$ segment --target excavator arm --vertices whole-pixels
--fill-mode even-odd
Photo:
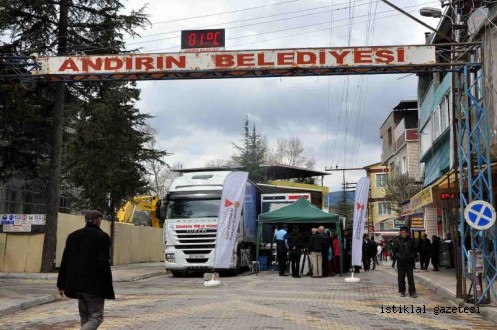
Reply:
[[[158,196],[137,196],[128,200],[119,210],[117,214],[118,222],[126,223],[135,224],[135,211],[142,211],[148,213],[150,218],[151,226],[153,227],[160,228],[160,224],[158,214],[157,214],[160,207],[160,201]]]

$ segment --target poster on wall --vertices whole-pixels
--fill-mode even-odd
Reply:
[[[40,232],[44,232],[46,223],[46,214],[0,214],[0,232],[9,233],[19,233]]]

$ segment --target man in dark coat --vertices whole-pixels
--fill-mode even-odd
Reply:
[[[405,283],[405,278],[407,275],[409,288],[409,293],[410,297],[415,298],[417,297],[413,273],[414,262],[416,253],[416,245],[413,239],[409,235],[408,237],[407,227],[401,227],[400,231],[400,235],[395,240],[393,249],[395,254],[397,258],[398,280],[398,286],[401,297],[405,297],[406,286]]]
[[[420,244],[419,251],[420,249],[420,261],[421,269],[424,270],[428,270],[428,266],[430,261],[431,241],[427,238],[427,234],[423,234],[422,237]]]
[[[302,276],[300,276],[300,266],[301,252],[304,247],[303,237],[299,230],[299,226],[295,225],[292,232],[288,236],[289,255],[291,266],[292,277],[298,278]]]
[[[70,298],[78,299],[78,304],[81,323],[81,329],[97,329],[103,320],[104,306],[105,299],[115,299],[115,296],[112,283],[112,276],[110,264],[110,236],[100,228],[101,221],[103,216],[102,213],[96,210],[92,210],[85,213],[86,226],[70,234],[67,239],[62,259],[58,276],[57,285],[61,296],[65,295]]]
[[[343,267],[342,272],[345,273],[349,272],[349,271],[351,267],[351,253],[352,239],[351,235],[348,230],[344,230],[343,233],[342,251],[342,255],[344,259],[343,262]]]
[[[439,238],[435,235],[433,235],[432,238],[432,243],[430,249],[431,262],[432,262],[434,272],[435,271],[439,271],[439,262],[440,246],[440,242]]]

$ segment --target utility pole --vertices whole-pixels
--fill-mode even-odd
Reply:
[[[351,191],[355,190],[355,187],[356,183],[354,182],[346,182],[345,177],[345,172],[348,171],[365,171],[365,169],[363,168],[338,168],[338,166],[334,167],[336,168],[325,168],[325,171],[332,171],[330,172],[338,171],[342,171],[342,186],[343,202],[345,205],[347,198],[346,192]],[[328,202],[328,208],[330,211],[330,205]],[[353,205],[354,201],[352,201]]]

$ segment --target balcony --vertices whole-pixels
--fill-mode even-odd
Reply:
[[[418,133],[417,128],[412,128],[410,129],[405,129],[398,137],[391,146],[387,147],[385,144],[383,147],[383,151],[381,159],[383,163],[387,162],[389,158],[393,156],[404,146],[406,142],[414,142],[418,141]]]

